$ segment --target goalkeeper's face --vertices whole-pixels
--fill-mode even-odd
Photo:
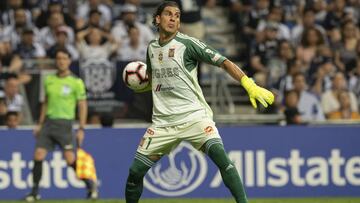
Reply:
[[[170,34],[176,33],[180,27],[180,12],[179,8],[170,6],[166,6],[168,7],[165,7],[161,14],[161,15],[156,16],[156,23],[158,24],[159,28],[160,31],[163,32]]]

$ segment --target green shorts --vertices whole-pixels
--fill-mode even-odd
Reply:
[[[194,122],[190,122],[178,125],[166,127],[158,127],[152,126],[148,128],[143,137],[136,152],[146,155],[161,155],[168,154],[175,148],[183,141],[189,142],[194,148],[199,150],[205,142],[209,140],[214,138],[221,139],[217,129],[214,122],[210,119],[206,119],[206,120]]]
[[[72,120],[58,119],[46,119],[46,120],[43,127],[40,132],[39,136],[37,137],[36,144],[36,148],[44,148],[50,151],[54,150],[56,145],[61,146],[59,147],[63,150],[72,150],[74,147],[73,143],[74,139],[72,128]]]

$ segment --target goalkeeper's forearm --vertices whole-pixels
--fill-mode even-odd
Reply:
[[[221,67],[237,81],[240,82],[242,77],[246,75],[245,74],[241,69],[241,68],[237,66],[237,65],[230,61],[231,60],[226,59],[221,65]]]

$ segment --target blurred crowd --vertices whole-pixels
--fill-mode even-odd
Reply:
[[[258,83],[272,89],[277,96],[277,104],[268,112],[272,113],[284,112],[288,124],[298,124],[329,119],[359,119],[360,93],[360,34],[359,30],[360,20],[360,1],[356,0],[262,0],[229,0],[229,5],[232,12],[232,19],[236,25],[239,39],[243,41],[248,52],[244,52],[248,71]]]
[[[360,1],[355,0],[190,0],[178,0],[182,10],[183,32],[201,39],[206,33],[201,18],[201,10],[204,6],[210,9],[220,6],[229,10],[229,19],[236,27],[234,35],[242,46],[237,57],[244,63],[244,70],[259,84],[273,90],[277,97],[276,105],[269,109],[260,109],[258,113],[283,113],[288,124],[298,124],[329,119],[359,119],[360,95]],[[145,61],[147,44],[155,37],[154,29],[151,25],[152,17],[143,6],[141,0],[6,0],[0,2],[0,122],[12,128],[22,122],[22,109],[25,101],[19,87],[30,82],[33,78],[29,73],[34,67],[28,65],[27,61],[53,58],[57,49],[64,48],[70,52],[73,60],[83,62],[88,60]],[[35,68],[47,68],[40,64]]]

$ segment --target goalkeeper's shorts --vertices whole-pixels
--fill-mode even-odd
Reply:
[[[168,154],[175,148],[183,141],[189,142],[194,148],[199,150],[203,145],[207,141],[214,138],[221,139],[221,138],[213,120],[207,119],[202,121],[190,122],[178,125],[166,127],[158,127],[152,126],[148,128],[143,137],[141,141],[137,150],[140,153],[146,155],[161,155]]]

